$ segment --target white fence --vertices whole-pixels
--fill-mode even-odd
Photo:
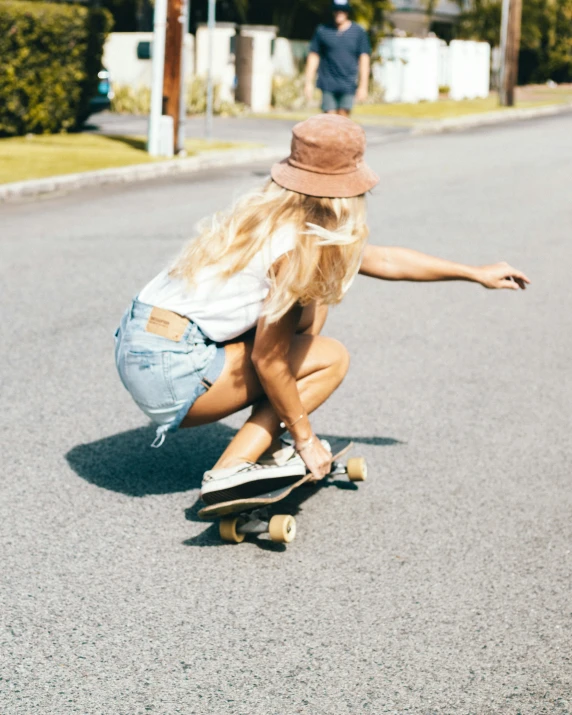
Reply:
[[[450,89],[449,94],[450,98],[455,100],[479,98],[488,96],[490,87],[490,72],[491,50],[489,43],[453,40],[450,44],[448,50],[448,57],[450,80],[448,84]]]
[[[433,101],[437,99],[439,94],[439,87],[449,87],[449,96],[455,100],[485,97],[489,94],[490,63],[491,49],[487,43],[454,40],[449,46],[437,38],[396,38],[384,38],[378,49],[381,61],[373,66],[373,76],[376,81],[385,91],[385,102],[406,102]]]
[[[134,88],[143,87],[151,87],[151,60],[146,58],[141,49],[149,49],[152,44],[153,32],[142,32],[120,33],[115,32],[110,34],[107,39],[104,47],[103,64],[110,73],[112,82],[122,85],[127,85]],[[185,62],[186,70],[189,75],[194,74],[194,35],[187,34],[185,38]]]
[[[222,101],[232,102],[234,98],[235,66],[235,56],[231,51],[232,39],[236,34],[236,25],[232,23],[217,23],[213,36],[213,62],[211,70],[214,83],[219,86],[219,96]],[[208,28],[206,24],[200,24],[197,28],[195,40],[196,50],[196,75],[202,77],[207,77],[209,58],[209,49]]]
[[[449,97],[456,100],[489,96],[490,83],[491,47],[486,43],[453,40],[448,46],[437,38],[387,37],[379,44],[378,51],[381,61],[374,64],[372,70],[374,79],[385,91],[385,102],[406,102],[433,101],[439,98],[439,87],[449,87]],[[273,37],[272,28],[260,27],[243,27],[243,33],[252,36],[254,41],[253,78],[256,109],[263,112],[268,107],[272,72],[293,77],[299,72],[307,53],[308,43]],[[111,75],[112,81],[134,87],[150,86],[151,62],[141,56],[141,43],[149,44],[152,40],[152,33],[111,33],[106,42],[103,61]],[[219,87],[222,100],[233,101],[235,70],[233,47],[234,25],[220,23],[215,30],[213,78]],[[185,60],[187,76],[205,74],[208,57],[206,27],[199,26],[196,39],[188,34],[185,43]]]

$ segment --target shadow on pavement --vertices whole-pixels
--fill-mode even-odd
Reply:
[[[181,492],[200,488],[203,473],[215,463],[237,431],[221,422],[185,430],[169,435],[160,450],[149,447],[155,436],[155,427],[151,425],[121,433],[92,442],[75,446],[65,456],[71,468],[83,479],[100,487],[135,497]],[[342,439],[353,439],[356,445],[363,444],[382,446],[401,444],[399,440],[382,437],[343,437],[336,435],[321,435],[331,442]],[[187,519],[199,521],[196,515],[200,507],[199,502],[187,510]],[[351,486],[344,482],[344,488]]]
[[[357,491],[359,487],[345,478],[332,480],[324,480],[317,484],[306,484],[296,489],[287,497],[276,504],[270,507],[271,514],[290,514],[295,516],[303,510],[303,503],[322,489],[335,488],[350,491]],[[185,546],[203,547],[228,545],[219,537],[218,518],[201,533],[182,542]],[[320,435],[332,443],[339,440],[352,439],[357,448],[353,450],[354,454],[349,456],[359,456],[359,444],[368,444],[378,446],[390,446],[404,443],[394,438],[378,437],[343,437],[331,435]],[[253,542],[260,548],[265,550],[282,551],[287,547],[283,544],[274,543],[265,536],[247,536],[247,541]],[[185,518],[189,521],[203,523],[207,523],[198,517],[198,513],[205,504],[198,498],[193,505],[185,510]]]
[[[149,447],[155,436],[155,427],[151,425],[121,433],[93,442],[75,446],[65,455],[70,467],[83,479],[100,487],[132,496],[140,497],[148,495],[182,492],[200,487],[203,473],[214,464],[236,431],[220,422],[191,429],[185,429],[169,435],[161,448],[155,449]]]

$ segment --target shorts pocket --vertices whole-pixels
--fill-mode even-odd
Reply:
[[[170,376],[171,353],[167,352],[136,352],[127,350],[120,357],[118,366],[121,379],[137,404],[149,408],[163,408],[171,406],[175,401]]]

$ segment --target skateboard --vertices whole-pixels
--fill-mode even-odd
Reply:
[[[203,508],[197,514],[203,520],[219,519],[219,533],[222,540],[234,543],[241,543],[247,534],[255,535],[268,533],[272,541],[278,543],[288,543],[294,540],[296,533],[296,522],[294,516],[286,514],[270,514],[270,507],[289,496],[293,490],[312,481],[312,475],[308,472],[297,481],[287,486],[252,497],[217,503]],[[365,481],[367,475],[367,465],[365,459],[361,457],[350,458],[345,466],[338,461],[348,453],[354,445],[351,440],[340,440],[332,446],[333,453],[331,472],[323,479],[328,479],[345,474],[351,482]]]

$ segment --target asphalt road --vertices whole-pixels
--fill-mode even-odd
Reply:
[[[356,490],[340,481],[289,505],[297,513],[298,537],[288,548],[262,540],[223,546],[215,528],[196,519],[201,473],[212,464],[241,419],[173,435],[159,451],[149,449],[153,431],[120,384],[113,363],[113,332],[130,298],[176,253],[197,220],[261,178],[268,166],[242,167],[136,185],[104,188],[0,207],[2,479],[0,483],[1,592],[0,705],[1,715],[173,715],[261,715],[387,713],[482,715],[494,713],[563,715],[572,711],[571,563],[572,535],[571,322],[572,118],[562,117],[466,133],[416,138],[373,147],[368,158],[383,179],[369,201],[373,242],[408,246],[471,263],[507,260],[528,272],[534,283],[526,293],[491,292],[465,282],[420,285],[357,280],[344,303],[332,311],[326,331],[347,343],[353,358],[348,379],[314,419],[320,434],[352,437],[369,461],[370,479]]]

